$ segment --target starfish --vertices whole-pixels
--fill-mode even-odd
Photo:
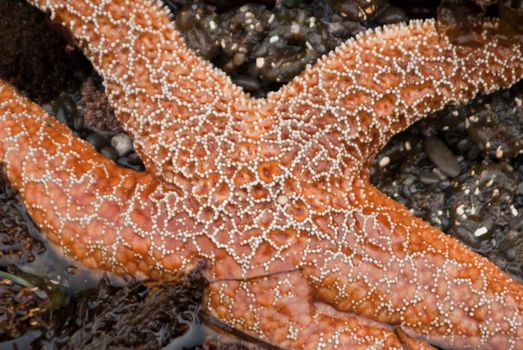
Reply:
[[[474,48],[453,46],[446,37],[438,34],[435,21],[415,21],[366,32],[341,46],[277,92],[256,101],[245,94],[222,73],[187,49],[167,12],[158,2],[150,0],[29,0],[69,30],[102,76],[117,117],[132,137],[148,171],[141,173],[118,167],[5,83],[0,81],[0,155],[12,184],[17,188],[35,223],[61,250],[89,267],[161,279],[187,270],[206,259],[211,282],[205,308],[213,316],[279,347],[293,349],[431,348],[430,343],[444,348],[523,349],[523,287],[487,260],[411,214],[407,209],[384,195],[369,183],[368,170],[371,160],[393,135],[430,113],[453,101],[460,102],[513,84],[523,77],[523,45],[500,43],[494,36],[496,21],[481,23],[481,44]]]

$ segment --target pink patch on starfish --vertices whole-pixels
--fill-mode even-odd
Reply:
[[[424,341],[446,348],[517,349],[523,347],[523,287],[486,260],[409,213],[407,209],[378,192],[368,181],[368,167],[374,155],[393,135],[430,112],[452,101],[466,101],[477,94],[512,85],[523,76],[522,45],[505,46],[491,38],[495,23],[483,23],[484,44],[476,48],[455,47],[437,32],[433,20],[393,26],[367,33],[349,41],[278,92],[263,100],[252,100],[221,73],[188,51],[163,8],[151,0],[30,0],[70,30],[102,76],[117,117],[132,136],[149,172],[137,173],[114,165],[4,83],[0,83],[0,154],[11,182],[18,188],[36,224],[65,252],[91,267],[151,277],[166,276],[192,267],[201,259],[208,259],[211,284],[207,305],[208,312],[232,325],[285,348],[375,348],[429,347]]]

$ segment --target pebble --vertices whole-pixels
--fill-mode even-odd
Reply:
[[[69,265],[71,266],[67,266],[65,270],[69,275],[73,275],[77,274],[77,272],[78,268],[75,266]]]
[[[331,5],[332,9],[342,17],[354,21],[358,21],[362,19],[362,14],[358,5],[356,2],[352,1],[328,0],[329,4]]]
[[[517,254],[517,250],[514,248],[510,248],[506,250],[505,255],[506,259],[510,261],[514,261],[518,256]]]
[[[145,168],[145,167],[142,161],[136,152],[133,152],[127,156],[127,160],[132,164],[136,165],[140,165]]]
[[[111,145],[116,151],[120,157],[125,155],[129,153],[133,148],[133,146],[131,138],[125,133],[119,133],[112,137],[111,141]]]
[[[103,146],[107,145],[108,141],[105,137],[97,133],[93,132],[87,136],[86,141],[88,142],[99,151]]]
[[[117,163],[121,166],[132,169],[136,171],[144,171],[145,169],[144,165],[143,164],[139,158],[136,153],[131,153],[131,155],[124,157],[122,157],[118,158]],[[136,157],[132,156],[135,155]]]
[[[52,104],[50,103],[45,103],[41,105],[42,109],[47,113],[51,115],[55,114],[54,113],[54,110]]]
[[[390,158],[386,156],[382,158],[379,162],[379,166],[382,167],[386,167],[389,163],[390,165]]]
[[[517,170],[520,176],[523,176],[523,154],[519,155],[514,159],[514,166],[516,170]]]
[[[451,177],[455,177],[459,175],[461,171],[461,167],[457,158],[444,142],[439,139],[440,138],[433,136],[425,138],[424,149],[428,156],[431,161],[445,174]]]
[[[499,146],[496,150],[496,154],[495,152],[496,158],[500,159],[502,158],[504,154],[503,151],[502,146]]]
[[[505,157],[510,158],[523,151],[523,142],[520,135],[523,130],[523,119],[519,111],[515,110],[500,98],[493,98],[491,103],[487,109],[475,114],[473,122],[467,131],[469,137],[481,150],[483,154],[491,158],[500,159]]]
[[[83,117],[79,112],[77,107],[76,102],[69,94],[63,94],[53,101],[53,114],[58,120],[67,125],[74,130],[80,130],[83,124]]]
[[[481,154],[481,151],[479,147],[475,144],[473,144],[469,149],[466,154],[467,161],[468,160],[474,160],[478,158]]]
[[[104,146],[100,149],[100,153],[106,157],[114,161],[116,161],[118,158],[118,154],[116,150],[110,146]]]
[[[404,22],[408,20],[408,18],[405,12],[405,11],[398,7],[394,6],[389,6],[384,10],[380,13],[376,19],[377,22],[382,25],[395,23]]]
[[[428,185],[431,185],[439,182],[441,179],[438,175],[431,171],[421,171],[418,177],[421,183]]]
[[[482,226],[475,230],[474,235],[476,237],[480,237],[488,233],[488,229],[484,226]]]
[[[509,226],[510,230],[507,238],[510,239],[514,239],[518,237],[519,236],[519,232],[523,232],[523,216],[516,216],[518,217],[513,217],[509,222]],[[515,237],[508,237],[512,235]]]
[[[513,200],[513,204],[514,208],[518,209],[523,208],[523,194],[518,194],[514,196]]]
[[[517,186],[516,193],[519,194],[523,194],[523,182],[522,182]]]
[[[246,75],[241,75],[233,78],[233,82],[243,88],[245,91],[250,92],[256,92],[256,91],[261,89],[262,87],[261,83],[257,80],[253,78]]]
[[[465,138],[459,141],[457,145],[457,148],[460,153],[464,155],[470,150],[471,146],[469,139]]]

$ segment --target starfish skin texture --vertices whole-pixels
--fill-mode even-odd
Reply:
[[[499,43],[494,34],[497,23],[485,21],[481,28],[484,42],[477,47],[455,47],[437,31],[435,21],[415,21],[366,32],[341,46],[277,92],[257,101],[245,94],[222,73],[187,49],[164,7],[152,0],[32,0],[28,1],[51,15],[52,19],[68,28],[102,77],[116,116],[132,137],[148,171],[140,173],[115,165],[8,85],[0,81],[0,156],[12,184],[17,188],[35,223],[63,252],[90,267],[143,277],[169,277],[207,260],[210,285],[205,308],[212,316],[284,349],[429,349],[432,345],[456,349],[523,349],[523,287],[487,260],[410,213],[407,209],[384,195],[370,184],[367,171],[373,158],[394,134],[448,103],[470,101],[475,95],[511,86],[523,77],[523,45]]]

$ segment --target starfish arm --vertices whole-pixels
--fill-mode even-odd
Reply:
[[[337,311],[326,304],[314,301],[314,290],[300,271],[296,271],[247,280],[215,280],[209,285],[210,293],[208,298],[209,310],[220,319],[237,328],[242,329],[285,349],[349,349],[353,350],[376,349],[400,350],[405,349],[435,349],[427,343],[410,337],[396,327],[380,324],[356,315]]]
[[[314,178],[336,174],[342,177],[354,179],[367,167],[374,156],[389,140],[392,136],[428,114],[441,109],[451,102],[463,102],[469,100],[479,93],[486,93],[512,85],[523,77],[523,44],[508,45],[500,43],[495,34],[496,22],[482,22],[482,37],[485,42],[476,47],[458,47],[451,44],[446,36],[438,33],[435,21],[428,20],[388,26],[364,33],[349,41],[308,69],[299,77],[276,93],[269,96],[268,103],[274,106],[273,113],[280,122],[283,135],[291,135],[292,141],[300,147],[300,154],[303,161],[300,165],[306,176]],[[323,154],[327,156],[320,162],[315,161]],[[283,144],[289,140],[277,140]]]
[[[368,182],[368,168],[374,155],[393,135],[427,114],[442,108],[451,101],[463,102],[481,92],[489,92],[515,83],[523,74],[522,44],[505,45],[497,41],[494,34],[496,22],[483,22],[482,27],[485,43],[473,48],[451,46],[446,37],[439,35],[433,20],[393,26],[367,33],[344,45],[279,92],[269,96],[267,102],[272,107],[273,119],[280,124],[265,142],[271,142],[275,150],[282,150],[272,166],[273,176],[266,176],[269,188],[275,195],[287,228],[308,240],[299,266],[305,268],[310,281],[316,286],[320,299],[342,311],[353,312],[389,324],[396,324],[405,330],[432,343],[455,348],[517,349],[523,346],[523,288],[497,268],[439,231],[415,218],[405,209],[376,191]]]
[[[353,312],[380,322],[397,325],[410,334],[444,348],[519,349],[523,347],[523,287],[486,259],[472,252],[456,240],[414,216],[404,207],[365,182],[364,186],[352,188],[357,198],[352,213],[346,217],[345,229],[350,233],[345,240],[334,244],[322,240],[316,244],[323,254],[313,254],[308,257],[312,270],[309,274],[318,291],[319,299],[345,312]]]
[[[163,261],[162,269],[157,264],[159,257],[148,254],[151,243],[151,211],[162,204],[157,203],[155,194],[164,192],[172,213],[181,212],[181,202],[175,192],[174,186],[161,183],[152,174],[136,172],[118,166],[98,153],[92,146],[74,136],[70,130],[45,113],[41,108],[17,93],[14,88],[0,80],[0,159],[13,186],[18,189],[31,217],[51,241],[66,253],[90,267],[114,271],[121,274],[128,273],[157,276],[171,266],[170,272],[178,271],[167,256]],[[177,252],[183,257],[192,254],[183,247]]]
[[[52,18],[67,28],[103,78],[110,103],[115,109],[116,116],[133,138],[137,150],[149,171],[169,181],[177,174],[190,179],[213,166],[217,156],[215,139],[224,135],[231,126],[233,114],[241,118],[248,110],[249,98],[222,72],[187,49],[180,35],[175,29],[168,9],[164,8],[159,0],[119,0],[103,1],[81,0],[28,0],[44,11],[49,11]]]
[[[148,172],[136,172],[119,166],[100,154],[89,144],[75,136],[72,131],[48,115],[42,108],[23,97],[9,84],[0,79],[0,162],[4,164],[10,182],[19,191],[31,217],[49,239],[67,254],[90,267],[116,272],[121,275],[128,273],[144,277],[157,277],[176,274],[195,266],[200,259],[208,259],[215,266],[231,266],[230,255],[244,259],[247,254],[245,244],[232,235],[234,214],[220,216],[216,206],[227,196],[216,190],[207,192],[214,184],[192,184],[187,181],[174,185],[162,180]],[[208,196],[212,203],[203,207],[195,197],[201,192]],[[222,277],[237,278],[243,276],[240,268]],[[234,261],[233,268],[239,267]]]

